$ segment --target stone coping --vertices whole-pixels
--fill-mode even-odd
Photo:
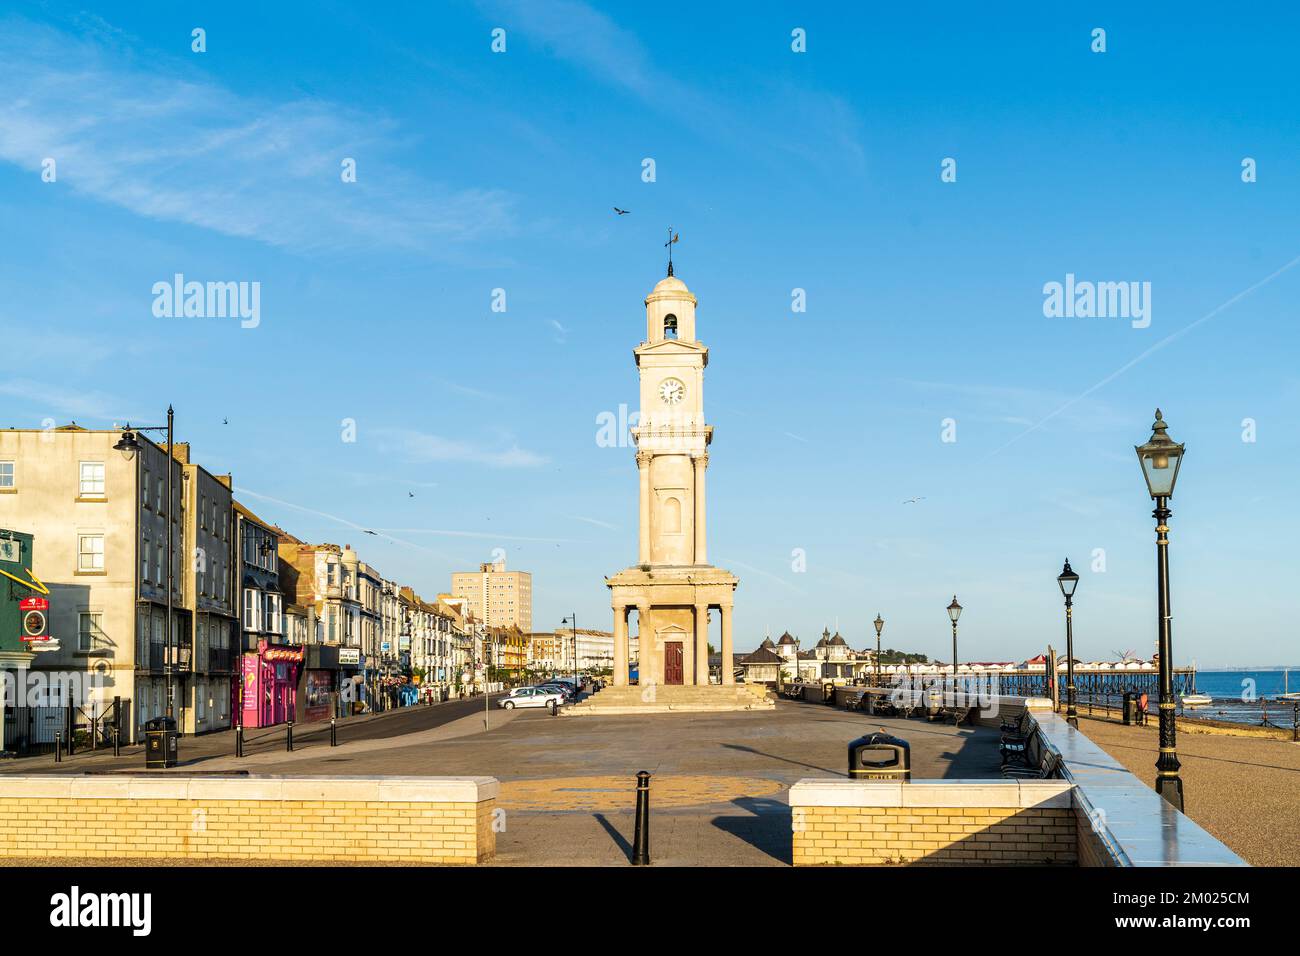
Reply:
[[[161,777],[122,774],[88,775],[0,775],[0,798],[189,800],[456,803],[478,803],[498,797],[499,783],[495,778],[483,776],[448,777],[354,776],[325,777],[284,775],[188,776],[173,772]]]
[[[1111,852],[1118,866],[1243,866],[1248,865],[1230,849],[1181,812],[1179,812],[1084,733],[1070,726],[1060,714],[1031,707],[1031,713],[1049,747],[1062,755],[1062,778],[1074,784],[1075,808],[1092,822],[1094,831]]]
[[[809,778],[798,781],[789,789],[788,799],[791,807],[908,808],[1069,808],[1073,806],[1071,795],[1074,785],[1062,780],[1017,780],[995,781],[980,779],[927,780],[916,782],[890,781],[861,781],[846,779]]]

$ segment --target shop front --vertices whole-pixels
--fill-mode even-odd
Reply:
[[[356,685],[355,676],[361,668],[361,656],[358,649],[331,645],[308,645],[305,650],[298,690],[298,713],[305,722],[323,721],[335,716],[344,716],[352,713],[352,702],[359,698],[359,689]]]
[[[244,727],[265,727],[297,719],[297,687],[304,658],[303,647],[288,645],[270,645],[259,639],[257,651],[242,655],[241,705],[242,723]]]

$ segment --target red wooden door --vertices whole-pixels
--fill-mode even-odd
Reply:
[[[679,642],[665,643],[665,657],[664,682],[668,685],[683,685],[683,644]]]

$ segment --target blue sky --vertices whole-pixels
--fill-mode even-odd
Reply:
[[[711,348],[705,407],[715,430],[709,477],[710,558],[739,574],[737,647],[789,630],[810,643],[827,625],[861,648],[881,612],[886,644],[948,658],[947,601],[960,596],[962,659],[1023,659],[1064,641],[1057,573],[1066,555],[1083,575],[1075,608],[1078,655],[1151,650],[1155,634],[1153,521],[1132,446],[1146,439],[1157,404],[1189,451],[1172,507],[1175,658],[1202,664],[1300,664],[1293,637],[1297,374],[1293,302],[1300,291],[1298,92],[1292,54],[1298,16],[1279,4],[1240,18],[1184,5],[1140,12],[1115,3],[1072,12],[1024,4],[859,11],[786,7],[487,3],[442,5],[130,4],[99,15],[62,2],[0,8],[0,326],[10,369],[0,384],[1,424],[156,422],[174,402],[181,436],[211,471],[231,471],[248,504],[306,539],[352,543],[382,571],[431,596],[497,548],[534,576],[534,626],[610,624],[603,578],[635,559],[636,481],[631,449],[597,446],[597,415],[637,401],[632,349],[644,333],[642,298],[662,274],[664,229],[678,229],[677,272],[699,297],[699,335]],[[191,279],[261,282],[261,321],[155,318],[151,287],[179,272]],[[1117,318],[1045,318],[1042,288],[1072,273],[1082,280],[1151,282],[1151,326]],[[357,159],[357,183],[339,181],[344,157]],[[940,182],[943,158],[957,159],[957,182]],[[1242,158],[1257,161],[1258,182],[1242,182]],[[807,30],[807,53],[791,51],[793,28]],[[793,288],[806,289],[807,312],[790,311]],[[492,289],[506,289],[507,312],[491,312]],[[207,52],[191,52],[193,28],[206,30]],[[506,29],[506,53],[489,49],[495,27]],[[1090,51],[1095,27],[1106,29],[1106,53]],[[943,419],[956,419],[956,442],[940,441]],[[42,182],[43,158],[56,159],[57,181]],[[357,421],[357,442],[340,440],[345,418]],[[643,158],[656,160],[656,182],[641,181]],[[1257,441],[1242,442],[1244,418],[1257,421]]]

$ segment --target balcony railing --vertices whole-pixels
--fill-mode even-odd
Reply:
[[[192,654],[192,648],[186,645],[168,647],[164,643],[151,641],[148,645],[147,652],[138,663],[138,668],[156,671],[174,670],[184,672],[191,670]],[[169,662],[174,666],[169,668]]]
[[[229,673],[232,665],[232,656],[231,649],[227,647],[209,647],[208,654],[207,669],[209,673]]]

